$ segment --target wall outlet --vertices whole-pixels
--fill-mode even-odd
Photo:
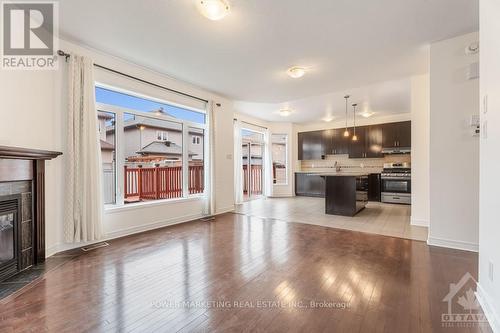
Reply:
[[[494,280],[494,264],[490,261],[489,260],[488,276],[490,281],[493,282]]]

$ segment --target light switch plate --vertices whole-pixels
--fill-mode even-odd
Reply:
[[[486,93],[483,98],[483,114],[486,114],[488,111],[488,96]]]
[[[484,120],[482,124],[482,130],[481,128],[482,137],[483,139],[487,139],[487,120]]]

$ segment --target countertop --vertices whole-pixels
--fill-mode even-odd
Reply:
[[[367,176],[370,174],[365,172],[364,173],[356,172],[324,172],[322,173],[318,173],[319,176],[328,177],[346,177],[350,176],[351,177],[356,177]]]
[[[378,172],[372,172],[366,171],[362,172],[356,171],[343,171],[337,172],[333,170],[331,171],[297,171],[294,173],[303,174],[311,174],[323,176],[367,176],[370,174],[375,174]]]

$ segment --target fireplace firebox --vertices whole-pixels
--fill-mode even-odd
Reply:
[[[14,274],[20,270],[19,254],[20,244],[20,231],[19,222],[21,214],[20,209],[21,195],[12,195],[8,196],[0,196],[0,281]]]

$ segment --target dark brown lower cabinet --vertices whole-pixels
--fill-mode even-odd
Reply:
[[[310,173],[295,173],[295,192],[297,196],[323,197],[325,196],[325,179],[318,174]]]
[[[381,176],[378,172],[377,174],[370,174],[368,177],[368,200],[371,201],[380,202],[381,200]]]

